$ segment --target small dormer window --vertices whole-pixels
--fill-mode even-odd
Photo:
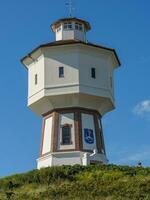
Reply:
[[[75,29],[78,30],[82,31],[83,29],[83,28],[82,24],[76,23],[75,24]]]
[[[72,23],[70,22],[66,22],[68,23],[64,23],[64,29],[72,29]]]

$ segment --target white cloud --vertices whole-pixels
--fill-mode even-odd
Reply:
[[[141,102],[136,105],[133,109],[133,113],[139,115],[143,116],[144,115],[150,113],[150,100],[145,100]]]

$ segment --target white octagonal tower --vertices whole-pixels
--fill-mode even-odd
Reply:
[[[116,68],[120,66],[120,62],[114,49],[109,48],[87,42],[86,39],[86,32],[91,28],[89,23],[83,20],[75,18],[65,18],[57,21],[52,24],[51,27],[56,36],[56,41],[40,45],[21,60],[28,70],[28,106],[35,114],[43,116],[43,121],[42,136],[40,156],[37,162],[38,169],[49,166],[68,165],[79,164],[83,165],[107,163],[102,127],[101,119],[104,114],[114,109],[114,88],[113,73]]]

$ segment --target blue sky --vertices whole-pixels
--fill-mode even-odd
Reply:
[[[103,117],[103,125],[107,155],[110,163],[136,165],[139,160],[146,166],[150,166],[150,65],[150,0],[128,0],[124,1],[118,0],[95,0],[91,1],[83,0],[73,0],[75,8],[73,15],[77,17],[82,18],[90,22],[92,29],[88,34],[88,41],[109,47],[115,48],[121,61],[122,65],[115,73],[115,89],[116,109]],[[28,0],[24,1],[16,0],[1,0],[0,3],[0,66],[1,70],[0,87],[1,92],[0,105],[1,110],[0,121],[0,176],[4,176],[12,174],[27,171],[36,168],[36,158],[38,158],[41,134],[41,117],[37,117],[26,107],[27,99],[27,71],[20,62],[21,58],[41,43],[49,42],[54,40],[54,36],[50,29],[50,24],[60,18],[68,16],[68,12],[65,6],[65,0]]]

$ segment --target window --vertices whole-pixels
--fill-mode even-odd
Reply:
[[[59,78],[63,78],[64,76],[64,67],[59,67]]]
[[[68,26],[67,23],[64,23],[64,29],[67,29]]]
[[[95,68],[91,68],[91,76],[92,78],[96,78],[96,69]]]
[[[38,79],[37,73],[36,75],[35,73],[34,82],[35,80],[35,85],[37,85]]]
[[[110,83],[111,89],[113,87],[113,83],[112,76],[110,76]]]
[[[61,29],[61,26],[57,27],[57,31],[58,33]]]
[[[82,24],[79,24],[79,30],[83,31],[81,30],[83,30]]]
[[[67,125],[63,125],[62,128],[62,140],[61,145],[68,145],[72,144],[71,139],[71,125],[69,124],[65,124]]]
[[[72,29],[72,23],[70,22],[66,23],[64,23],[64,29]]]
[[[78,30],[82,31],[83,29],[83,28],[82,24],[76,23],[75,24],[75,29]]]

